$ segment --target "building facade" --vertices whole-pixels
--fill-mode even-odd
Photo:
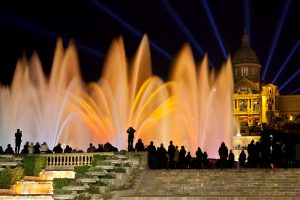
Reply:
[[[242,46],[234,55],[232,60],[233,72],[235,87],[233,97],[233,111],[236,119],[240,122],[241,128],[241,132],[248,132],[250,127],[257,127],[262,123],[270,124],[277,120],[288,121],[294,121],[300,118],[300,95],[280,95],[277,86],[272,84],[264,84],[261,80],[260,75],[261,65],[257,56],[253,49],[250,47],[248,35],[245,32],[242,38]]]

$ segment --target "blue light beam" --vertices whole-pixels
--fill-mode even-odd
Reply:
[[[12,27],[17,28],[40,37],[51,39],[51,40],[56,41],[59,36],[59,34],[51,31],[46,30],[22,18],[16,16],[10,15],[1,15],[0,17],[0,21]],[[79,50],[93,56],[97,58],[103,59],[105,55],[101,52],[93,48],[87,46],[77,41],[76,40],[76,44]],[[63,41],[66,43],[69,42],[67,38],[61,36]]]
[[[119,23],[133,34],[139,38],[140,40],[143,36],[142,32],[141,32],[126,21],[116,14],[114,12],[104,5],[99,1],[95,0],[91,0],[91,1],[96,7]],[[170,54],[163,49],[156,43],[150,40],[150,45],[163,56],[169,60],[172,60],[173,58]]]
[[[295,73],[282,85],[279,89],[279,91],[283,89],[286,85],[296,77],[297,77],[297,76],[300,72],[300,68],[295,72],[297,73]]]
[[[171,5],[168,0],[163,0],[161,2],[164,8],[165,8],[168,13],[176,23],[179,27],[180,29],[185,35],[188,39],[192,45],[197,51],[199,56],[203,57],[204,53],[204,51],[203,49],[197,41],[193,35],[189,30],[183,21],[179,16]],[[213,67],[214,67],[213,63],[209,60],[209,65]]]
[[[291,94],[298,94],[296,93],[300,92],[300,88],[298,88],[289,93],[289,94],[293,95]]]
[[[205,0],[199,0],[202,4],[205,9],[204,9],[209,19],[209,21],[212,27],[214,33],[217,39],[218,43],[220,47],[224,58],[227,59],[227,53],[225,49],[224,44],[222,40],[219,32],[217,27],[213,16],[207,1]]]
[[[288,56],[282,65],[274,78],[272,82],[274,84],[284,69],[285,67],[288,63],[291,58],[294,54],[298,48],[300,44],[300,40],[299,38],[297,42],[291,51],[288,55]]]
[[[244,18],[245,30],[249,37],[250,39],[251,37],[251,17],[250,15],[251,11],[251,7],[250,0],[244,0]]]
[[[268,70],[269,66],[271,62],[272,58],[274,52],[280,35],[283,24],[284,21],[288,12],[288,10],[292,0],[286,0],[285,3],[284,7],[282,11],[282,13],[280,17],[279,24],[277,27],[275,34],[275,35],[272,42],[271,49],[267,58],[267,60],[266,64],[264,68],[262,79],[264,80]]]

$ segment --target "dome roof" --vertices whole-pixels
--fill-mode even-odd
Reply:
[[[253,49],[252,50],[249,46],[249,39],[247,34],[245,32],[242,39],[242,46],[235,54],[232,61],[233,64],[248,63],[260,64],[257,56]]]

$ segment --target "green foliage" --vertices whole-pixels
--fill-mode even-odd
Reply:
[[[38,173],[43,169],[46,167],[46,163],[47,163],[46,157],[38,155],[26,155],[24,158],[24,164],[25,174],[29,176],[38,176]]]
[[[64,186],[69,186],[73,184],[75,184],[76,180],[75,179],[63,178],[54,178],[53,181],[53,189],[55,190],[55,194],[57,190],[61,190]]]
[[[92,199],[90,195],[87,195],[83,193],[81,194],[80,194],[73,199],[76,200],[91,200]]]
[[[100,180],[97,181],[97,182],[92,185],[96,186],[107,186],[108,184]]]
[[[55,192],[55,194],[72,194],[72,191],[70,190],[60,189],[56,189]]]
[[[105,160],[107,160],[108,156],[109,155],[94,155],[93,158],[92,162],[92,166],[95,166],[99,164]]]
[[[81,175],[81,176],[86,174],[89,170],[91,167],[92,166],[76,166],[75,165],[74,170],[76,174],[77,175]]]
[[[101,193],[99,189],[100,188],[95,186],[91,186],[85,190],[87,193],[92,194],[100,194]]]
[[[102,178],[107,179],[113,179],[117,178],[113,175],[111,174],[107,174],[103,176],[102,177]]]
[[[126,169],[125,168],[117,167],[119,168],[115,168],[114,167],[113,172],[118,173],[126,173]]]
[[[23,177],[24,173],[24,169],[21,168],[21,167],[17,167],[13,169],[7,168],[0,172],[0,188],[1,188],[5,189],[10,188],[11,185],[15,184],[15,182],[19,180]]]

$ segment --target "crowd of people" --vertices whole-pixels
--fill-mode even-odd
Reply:
[[[272,143],[272,140],[268,137],[262,136],[261,140],[262,144],[253,140],[245,147],[241,149],[239,156],[236,163],[235,155],[232,150],[228,151],[226,144],[222,142],[218,150],[219,155],[219,159],[217,159],[215,168],[256,168],[260,167],[264,168],[289,167],[295,167],[295,152],[285,144],[279,141]],[[135,130],[131,127],[127,130],[128,136],[128,151],[143,151],[148,152],[148,161],[150,169],[159,169],[168,168],[172,169],[195,168],[210,168],[211,166],[206,152],[199,147],[195,153],[195,157],[192,157],[191,152],[187,152],[184,146],[179,147],[173,144],[171,140],[166,150],[162,143],[156,148],[152,140],[148,146],[144,145],[140,138],[133,147],[134,136]],[[20,147],[22,140],[22,132],[18,128],[15,137],[15,152],[10,143],[4,151],[1,145],[0,148],[0,154],[29,154],[52,153],[80,153],[85,151],[80,150],[78,151],[69,146],[70,145],[62,146],[59,142],[51,151],[45,141],[41,146],[38,142],[34,145],[33,143],[26,142],[21,151]],[[108,142],[105,144],[99,144],[97,149],[91,142],[86,151],[89,153],[96,152],[113,152],[119,150]],[[247,150],[247,156],[245,150]]]

